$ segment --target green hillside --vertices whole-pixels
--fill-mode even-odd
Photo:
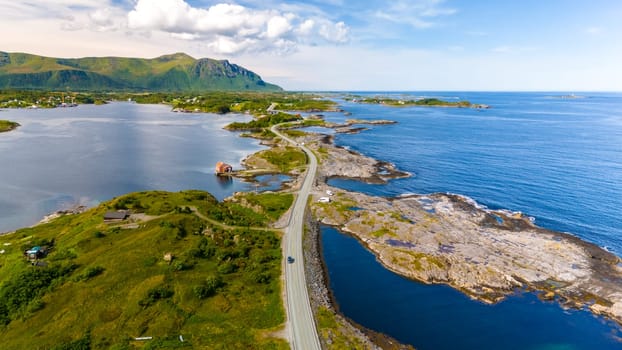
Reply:
[[[95,57],[72,59],[46,57],[22,53],[12,53],[0,52],[0,89],[34,89],[57,90],[88,91],[124,90],[129,91],[203,91],[214,90],[237,91],[278,91],[283,89],[275,85],[264,82],[258,74],[224,60],[215,60],[207,58],[195,59],[183,53],[162,56],[152,59],[113,57]]]
[[[249,194],[239,203],[246,203],[252,209],[233,202],[220,203],[208,193],[200,191],[186,191],[178,193],[146,192],[130,194],[103,204],[82,214],[63,216],[48,223],[0,237],[0,331],[3,349],[158,349],[162,348],[231,349],[288,349],[288,344],[283,340],[275,338],[270,334],[284,325],[284,311],[281,299],[281,242],[278,233],[254,227],[263,227],[289,207],[294,197],[290,194]],[[134,214],[123,222],[105,223],[103,219],[106,212],[129,208]],[[22,254],[35,246],[48,246],[48,254],[34,263]],[[136,340],[137,337],[154,337],[149,340]],[[172,260],[166,258],[170,252]]]

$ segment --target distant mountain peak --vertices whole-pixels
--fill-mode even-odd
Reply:
[[[218,60],[207,58],[196,59],[182,52],[160,56],[153,59],[118,57],[93,57],[66,59],[40,56],[23,53],[12,53],[0,52],[0,89],[39,89],[43,90],[58,89],[80,91],[120,90],[133,91],[176,91],[174,92],[219,90],[236,91],[278,91],[283,90],[276,85],[265,82],[258,74],[225,60]]]
[[[196,60],[196,59],[185,53],[181,52],[176,52],[178,53],[169,54],[160,56],[155,59],[162,61],[185,60]]]

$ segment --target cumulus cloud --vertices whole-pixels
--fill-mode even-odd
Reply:
[[[127,15],[127,25],[129,29],[167,32],[179,39],[204,41],[210,49],[217,53],[232,55],[248,52],[269,51],[283,54],[295,51],[298,45],[325,43],[341,44],[349,41],[349,28],[342,22],[334,22],[320,18],[305,18],[295,13],[275,10],[258,10],[239,5],[222,3],[205,8],[194,7],[183,0],[138,0],[133,9]]]
[[[91,28],[97,31],[113,31],[119,29],[124,26],[124,21],[122,18],[119,10],[114,8],[106,7],[107,8],[97,9],[93,11],[88,14],[89,19],[92,26]]]

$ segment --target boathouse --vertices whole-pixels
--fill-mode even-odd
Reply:
[[[218,162],[216,165],[215,170],[216,174],[225,174],[230,173],[233,171],[233,167],[230,165],[223,162]]]

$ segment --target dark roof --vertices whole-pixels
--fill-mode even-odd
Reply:
[[[109,211],[104,214],[104,220],[122,220],[126,219],[129,215],[128,211]]]

